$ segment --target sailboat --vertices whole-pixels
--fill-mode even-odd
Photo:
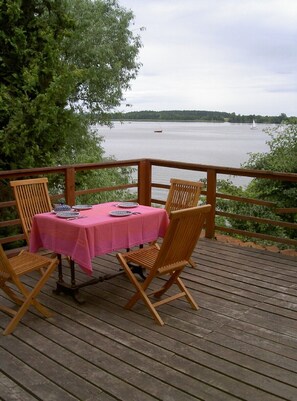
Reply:
[[[257,126],[254,119],[250,128],[253,129],[257,129]]]

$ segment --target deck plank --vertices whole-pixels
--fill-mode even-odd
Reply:
[[[250,248],[246,248],[203,239],[192,256],[198,265],[195,269],[189,267],[183,274],[185,282],[200,306],[199,311],[193,311],[182,298],[160,308],[160,313],[166,324],[162,327],[155,324],[145,306],[140,302],[130,312],[122,308],[134,291],[125,275],[80,290],[86,304],[78,305],[68,296],[52,294],[56,278],[50,279],[40,294],[40,300],[56,313],[51,319],[43,319],[33,310],[27,313],[12,336],[0,336],[0,398],[6,401],[58,400],[107,401],[119,400],[210,401],[257,400],[262,401],[297,400],[297,263],[296,258]],[[93,265],[95,275],[119,270],[119,266],[114,253],[95,258]],[[9,319],[5,314],[0,314],[0,329],[4,328]],[[77,281],[87,280],[85,274],[77,267]],[[11,303],[0,293],[0,302]],[[69,279],[69,269],[65,269],[65,277]],[[30,286],[34,281],[29,278],[27,282]]]

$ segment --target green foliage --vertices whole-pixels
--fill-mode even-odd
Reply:
[[[120,7],[117,0],[0,0],[0,170],[6,170],[105,161],[104,152],[102,148],[102,138],[90,129],[93,123],[110,124],[110,112],[123,101],[123,92],[128,89],[131,79],[135,78],[140,66],[137,57],[141,44],[139,36],[134,34],[129,28],[133,21],[133,13]],[[118,185],[131,181],[132,169],[115,169],[103,171],[77,174],[76,181],[77,189],[84,189],[87,185],[95,187]],[[59,177],[51,177],[50,188],[58,191],[63,191],[63,183]],[[11,198],[8,182],[4,182],[0,195],[0,202]],[[91,196],[90,202],[109,200],[105,193]],[[1,209],[1,220],[13,218],[13,211]],[[127,194],[121,190],[112,195],[124,199]]]
[[[237,115],[233,113],[228,116],[228,121],[231,123],[250,123],[254,120],[258,123],[280,124],[288,120],[288,118],[286,114],[285,113],[281,113],[281,114],[277,116],[273,116],[249,115]]]
[[[275,127],[267,130],[271,139],[267,142],[271,151],[267,153],[260,153],[251,154],[248,162],[243,165],[243,167],[257,169],[263,169],[267,170],[291,173],[297,173],[297,124],[291,123]],[[255,195],[260,198],[278,203],[278,207],[296,207],[297,191],[297,184],[284,181],[275,181],[254,179],[247,189],[247,192]],[[287,221],[294,221],[294,216],[287,215]]]
[[[265,130],[271,138],[267,143],[270,149],[269,153],[255,153],[250,155],[248,162],[243,165],[243,167],[250,168],[286,172],[297,172],[297,124],[288,123],[270,128]]]
[[[114,186],[125,183],[131,182],[131,173],[130,169],[121,168],[121,169],[116,168],[114,169],[104,170],[90,171],[86,173],[81,173],[77,174],[76,181],[77,188],[81,190],[90,188],[103,187],[107,185]],[[114,201],[122,201],[131,199],[134,196],[127,191],[121,190],[102,192],[95,194],[82,195],[78,197],[77,202],[83,204],[94,204],[103,202]]]
[[[121,105],[123,90],[127,90],[130,86],[130,81],[136,77],[140,65],[137,61],[138,52],[141,45],[139,36],[134,36],[133,32],[128,29],[134,14],[118,6],[117,2],[113,0],[100,1],[80,0],[67,0],[69,14],[75,22],[75,29],[72,35],[64,38],[63,47],[64,56],[71,68],[76,80],[75,90],[69,100],[72,108],[80,112],[88,112],[88,116],[91,122],[98,122],[98,114],[100,117],[99,122],[108,122],[110,118],[108,113],[116,106]]]
[[[129,87],[129,83],[136,75],[140,64],[136,61],[141,41],[128,29],[134,14],[120,7],[117,1],[105,0],[26,0],[20,1],[10,0],[0,1],[0,42],[2,53],[0,60],[0,76],[1,80],[0,93],[0,170],[46,166],[50,165],[102,160],[103,156],[100,139],[89,130],[89,125],[95,122],[101,124],[110,122],[110,111],[122,101],[123,91]]]
[[[243,165],[244,168],[263,170],[277,171],[291,173],[297,173],[297,127],[295,119],[292,119],[286,124],[267,129],[271,139],[266,143],[269,145],[270,151],[266,153],[251,153],[248,162]],[[261,179],[253,179],[246,189],[235,187],[231,182],[225,181],[218,183],[218,191],[224,193],[236,195],[249,198],[258,199],[275,202],[277,208],[285,208],[296,207],[297,191],[297,184],[291,182]],[[262,206],[240,203],[235,201],[223,200],[218,200],[218,209],[226,212],[275,220],[276,221],[285,221],[293,223],[297,222],[297,214],[278,214],[275,210]],[[267,224],[227,218],[219,218],[220,224],[226,225],[235,228],[254,232],[263,233],[279,237],[296,238],[296,231],[281,227],[274,227]]]
[[[1,48],[0,71],[1,82],[0,91],[0,144],[1,154],[0,169],[7,169],[23,168],[51,164],[51,156],[57,146],[63,145],[64,131],[59,132],[60,121],[68,122],[69,112],[65,107],[67,103],[67,88],[68,73],[60,58],[60,44],[67,31],[71,28],[71,24],[60,1],[50,1],[46,2],[30,0],[24,1],[7,1],[0,2],[0,40]]]

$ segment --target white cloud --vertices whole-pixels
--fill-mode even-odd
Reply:
[[[126,93],[127,103],[134,105],[130,110],[193,109],[221,110],[243,114],[279,114],[283,112],[289,115],[297,115],[297,0],[133,0],[120,0],[120,5],[133,11],[135,15],[135,27],[145,26],[147,30],[140,32],[143,44],[140,54],[140,60],[143,66],[130,91]]]

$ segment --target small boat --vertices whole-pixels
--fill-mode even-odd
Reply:
[[[156,133],[162,133],[162,130],[160,129],[156,130],[153,131]]]
[[[250,128],[253,129],[257,129],[257,126],[254,119],[253,122]]]

